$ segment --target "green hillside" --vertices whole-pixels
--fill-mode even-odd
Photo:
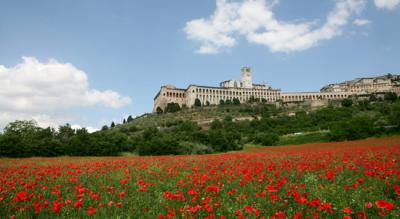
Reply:
[[[309,104],[303,102],[286,105],[272,105],[260,103],[196,107],[189,109],[185,108],[173,113],[146,114],[136,118],[124,124],[120,124],[108,131],[125,133],[135,140],[137,149],[143,148],[147,141],[156,135],[158,140],[157,144],[162,145],[162,139],[165,137],[171,141],[167,143],[179,145],[183,149],[188,143],[192,147],[208,148],[211,152],[216,149],[208,146],[215,144],[217,151],[228,149],[239,149],[244,145],[280,145],[343,140],[350,140],[396,133],[398,129],[400,106],[399,100],[389,98],[385,101],[373,98],[367,99],[359,99],[330,102],[328,106],[320,107],[313,107]],[[144,139],[145,131],[153,130],[154,136]],[[198,153],[186,148],[182,153]],[[149,151],[145,152],[136,149],[138,153],[151,154]],[[216,136],[221,139],[215,142],[211,140]],[[225,144],[224,148],[218,148]],[[157,149],[158,145],[154,145]]]
[[[287,106],[281,106],[274,104],[268,104],[254,103],[252,104],[246,104],[232,105],[206,106],[190,108],[185,108],[173,113],[163,113],[159,114],[155,113],[150,113],[144,114],[135,118],[130,122],[116,125],[115,129],[121,129],[130,128],[133,126],[141,129],[154,126],[161,127],[167,126],[180,120],[184,121],[189,120],[195,122],[206,129],[213,120],[222,120],[227,117],[232,117],[233,121],[238,121],[258,119],[267,113],[268,115],[275,116],[291,115],[297,112],[312,111],[320,108],[312,108],[308,103],[299,103],[289,107]],[[331,106],[340,106],[340,101],[331,102]]]
[[[313,107],[305,102],[272,105],[261,103],[232,104],[179,109],[176,105],[170,109],[174,113],[145,114],[136,118],[129,118],[120,124],[113,123],[109,126],[104,126],[100,132],[88,133],[86,129],[73,130],[68,124],[61,127],[57,130],[50,128],[44,129],[29,121],[18,121],[9,124],[0,136],[0,156],[15,157],[71,155],[72,156],[99,156],[118,155],[125,152],[143,155],[188,154],[201,154],[240,150],[245,146],[257,145],[262,146],[297,144],[316,142],[339,141],[361,139],[374,136],[391,135],[400,133],[400,99],[394,94],[388,94],[385,99],[378,99],[374,97],[334,101],[323,107]]]

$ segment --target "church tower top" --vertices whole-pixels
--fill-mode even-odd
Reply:
[[[249,67],[244,67],[241,69],[242,79],[243,87],[246,88],[252,88],[253,86],[252,81],[252,77],[251,68]]]

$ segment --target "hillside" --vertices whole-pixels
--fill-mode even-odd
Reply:
[[[196,123],[205,128],[209,127],[210,123],[215,120],[222,120],[227,117],[232,117],[233,121],[242,121],[247,120],[260,119],[264,113],[268,113],[271,117],[276,116],[295,115],[296,112],[311,112],[319,109],[322,107],[312,107],[307,103],[292,104],[291,106],[280,106],[272,104],[268,104],[254,103],[255,104],[226,105],[220,106],[206,106],[182,109],[173,113],[163,113],[159,114],[155,113],[150,113],[144,114],[133,119],[131,122],[123,124],[119,124],[114,128],[118,129],[122,129],[134,127],[142,129],[154,126],[161,127],[167,126],[179,120],[188,120]],[[340,101],[331,101],[332,106],[340,106]]]
[[[313,107],[309,104],[302,102],[285,105],[271,105],[259,103],[231,105],[197,107],[189,109],[182,109],[174,113],[146,114],[136,118],[127,123],[118,125],[108,131],[127,134],[134,140],[138,154],[153,154],[149,148],[155,147],[158,151],[162,145],[179,145],[167,153],[176,153],[180,154],[191,153],[208,153],[214,151],[221,151],[241,149],[243,145],[283,145],[358,139],[375,136],[397,133],[399,123],[400,101],[395,99],[389,100],[364,99],[354,100],[347,99],[343,101],[333,101],[326,107]],[[192,148],[198,148],[194,152]],[[140,150],[146,148],[145,152]],[[159,151],[155,153],[164,154]],[[179,150],[185,148],[183,152]]]
[[[100,156],[119,155],[125,152],[143,155],[194,154],[202,154],[241,150],[245,146],[253,145],[266,146],[283,145],[363,139],[374,136],[394,135],[400,133],[400,99],[394,94],[385,99],[374,98],[364,99],[346,99],[342,101],[332,102],[327,106],[317,108],[303,102],[288,104],[280,106],[260,103],[198,107],[190,109],[177,109],[172,113],[148,114],[135,118],[130,118],[123,124],[104,126],[102,130],[91,134],[85,129],[74,130],[67,124],[56,130],[52,128],[41,128],[31,121],[17,121],[9,124],[5,130],[0,136],[0,156],[12,157],[51,156],[67,155],[74,156]]]

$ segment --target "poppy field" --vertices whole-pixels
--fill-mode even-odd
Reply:
[[[117,157],[73,157],[10,159],[0,159],[0,218],[163,218],[400,218],[400,137],[390,137],[349,142],[325,143],[291,146],[252,148],[239,152],[208,155],[144,157],[135,156]]]

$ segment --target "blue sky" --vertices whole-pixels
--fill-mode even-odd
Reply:
[[[358,77],[400,72],[400,25],[400,0],[332,0],[274,1],[255,0],[233,1],[216,0],[122,1],[79,0],[71,1],[38,0],[34,1],[0,0],[0,85],[4,86],[0,92],[0,127],[15,119],[35,118],[42,125],[57,125],[67,122],[77,125],[98,128],[113,121],[120,122],[126,115],[138,115],[151,111],[154,97],[162,84],[172,84],[184,88],[190,84],[217,85],[219,81],[239,77],[241,66],[252,66],[254,82],[265,82],[284,91],[318,91],[323,85]]]

